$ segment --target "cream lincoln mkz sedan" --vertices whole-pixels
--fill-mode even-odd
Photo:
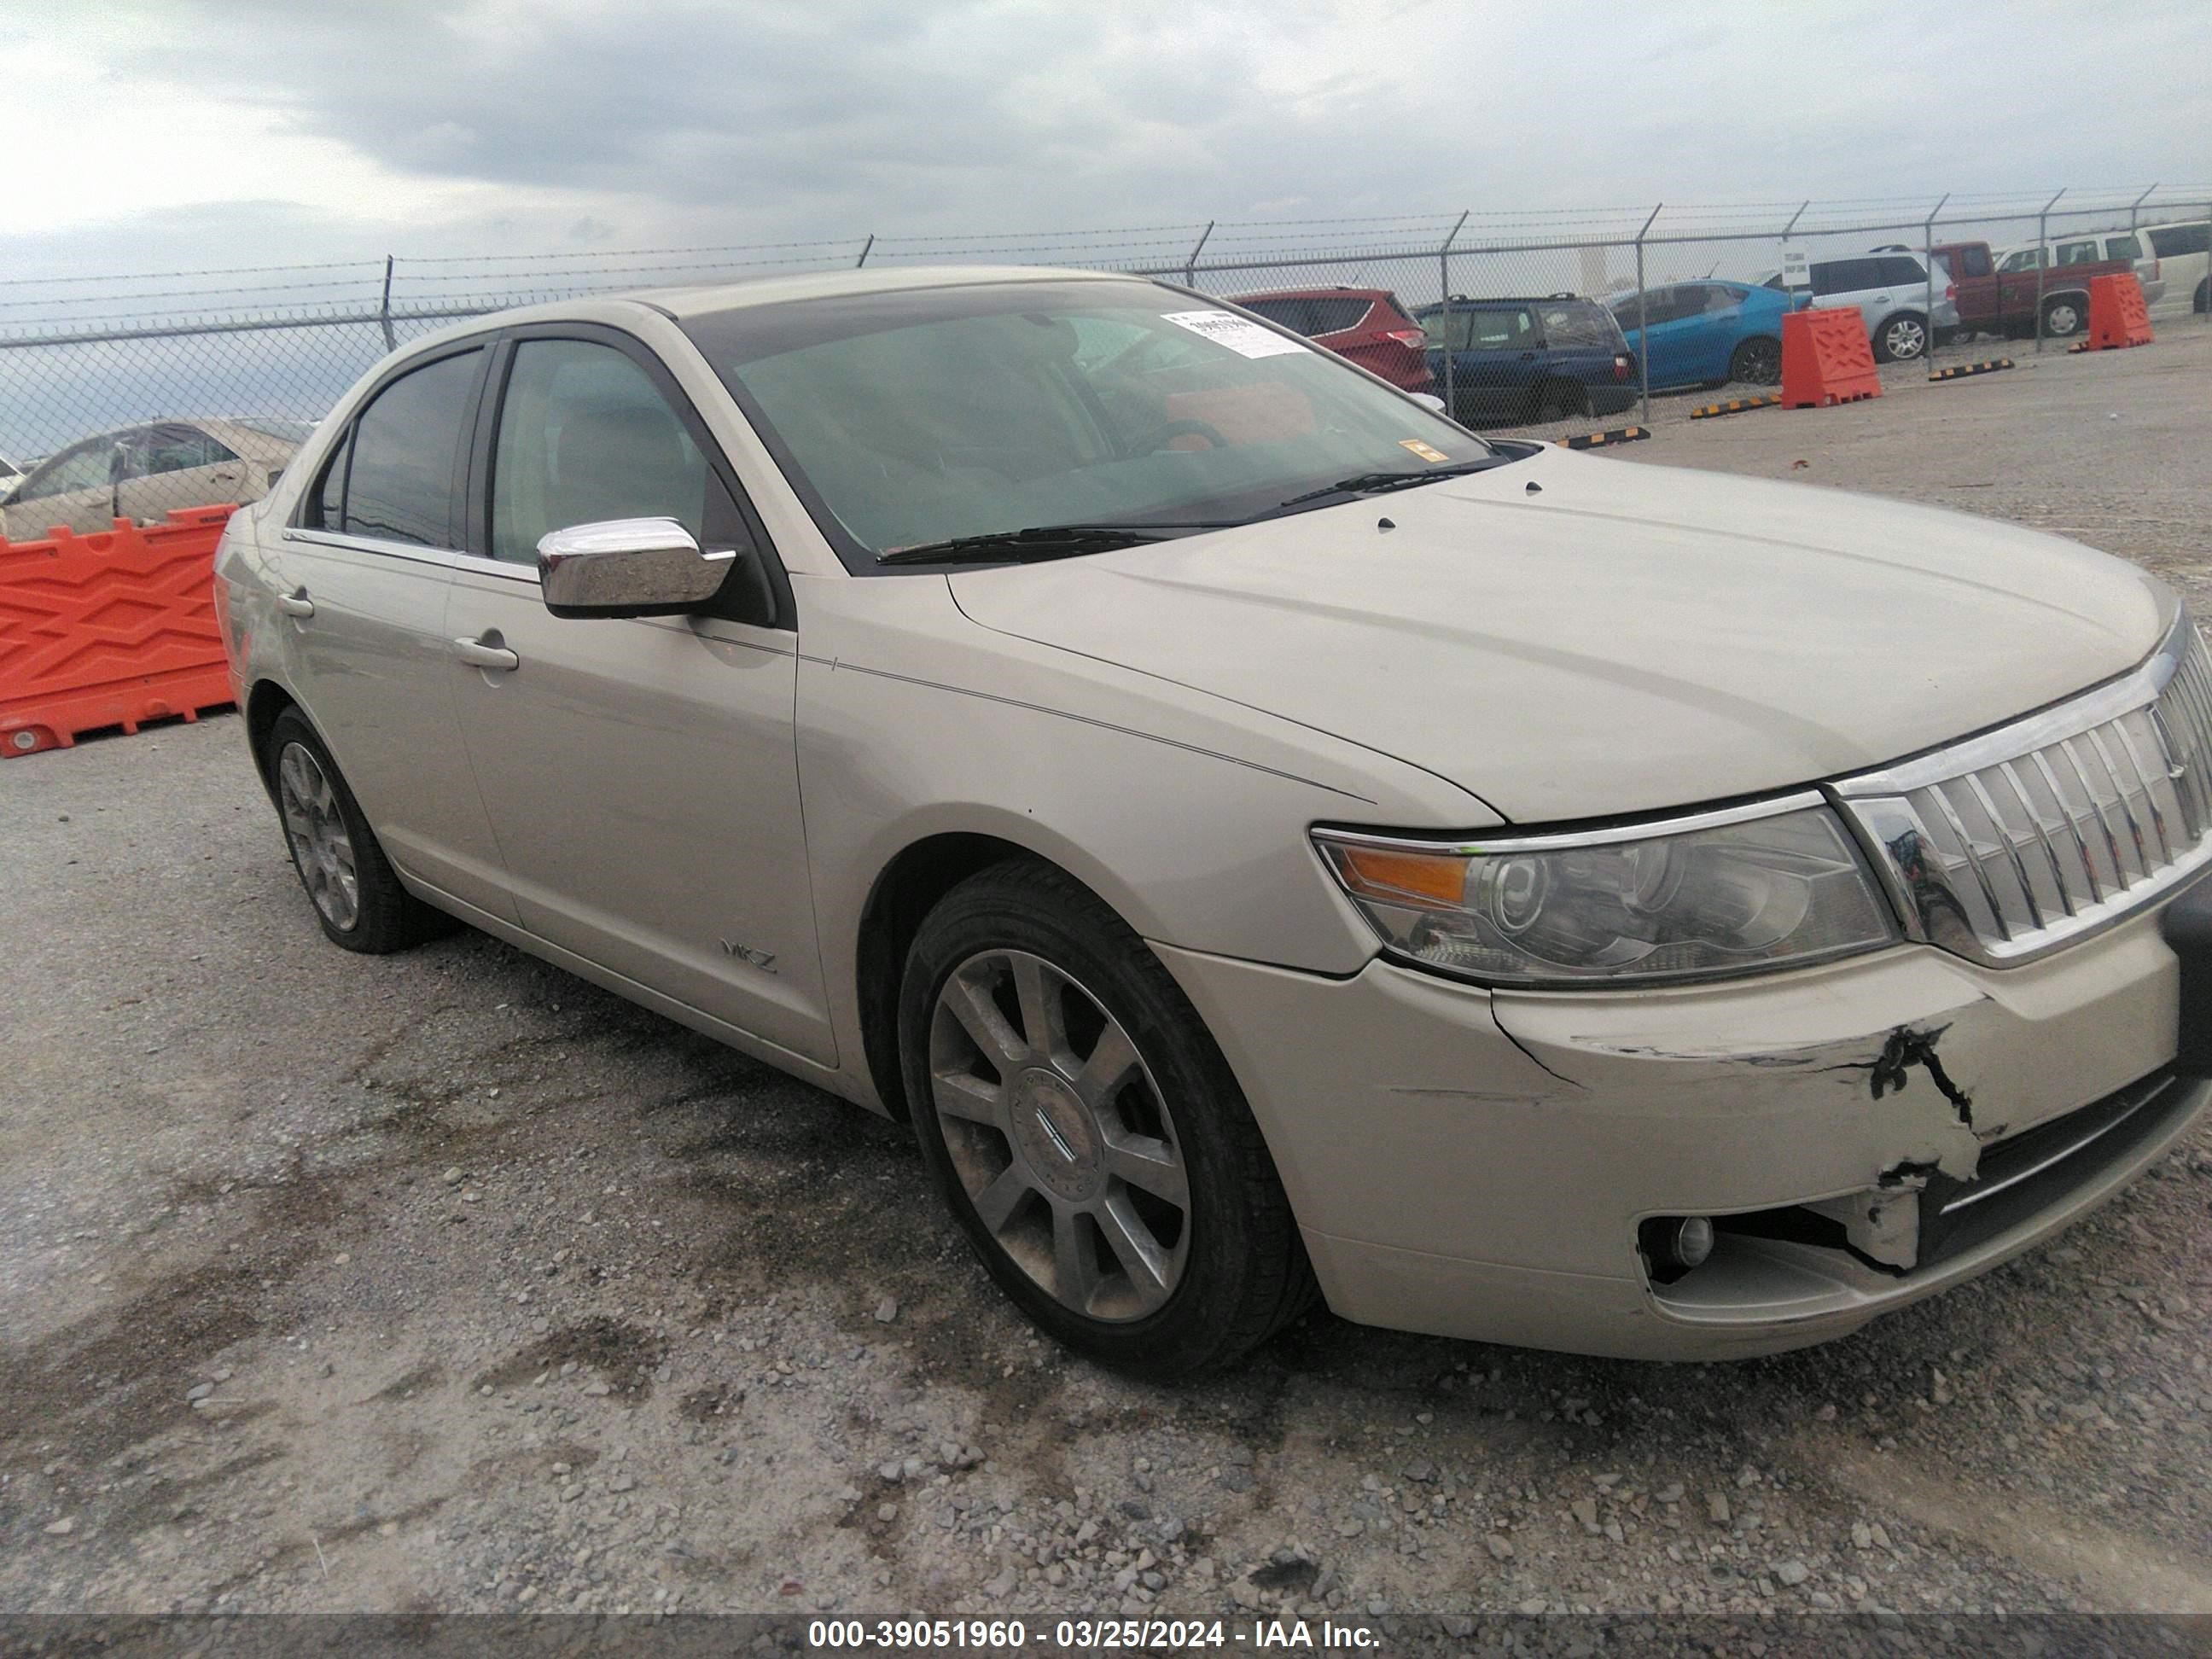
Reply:
[[[325,933],[350,950],[391,951],[455,917],[870,1109],[912,1120],[931,1177],[1000,1285],[1045,1330],[1085,1354],[1160,1376],[1233,1358],[1314,1301],[1370,1324],[1617,1356],[1723,1358],[1817,1341],[1994,1266],[2103,1202],[2187,1132],[2208,1097],[2212,676],[2188,617],[2156,580],[2069,542],[1960,514],[1474,438],[1418,400],[1270,325],[1193,293],[1132,277],[981,269],[854,273],[560,304],[483,319],[410,345],[364,378],[222,545],[217,587],[253,750]]]

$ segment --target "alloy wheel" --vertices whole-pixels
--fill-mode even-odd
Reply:
[[[1064,1306],[1089,1318],[1120,1323],[1157,1312],[1176,1290],[1188,1259],[1191,1225],[1189,1179],[1172,1118],[1152,1073],[1127,1029],[1089,990],[1045,959],[1024,951],[993,950],[967,957],[942,983],[931,1018],[928,1063],[938,1127],[969,1204],[1008,1259]]]
[[[1778,343],[1765,340],[1754,340],[1747,343],[1738,349],[1735,379],[1743,384],[1770,385],[1778,383],[1781,377],[1780,348]]]
[[[278,763],[279,808],[294,859],[313,903],[331,926],[342,931],[353,927],[359,915],[360,889],[355,850],[331,782],[315,755],[301,743],[291,742],[282,750]]]
[[[1926,332],[1923,325],[1913,318],[1893,319],[1885,329],[1885,342],[1889,356],[1894,360],[1904,361],[1919,357],[1926,347]]]

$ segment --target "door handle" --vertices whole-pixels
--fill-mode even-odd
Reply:
[[[299,618],[312,617],[315,613],[315,607],[303,586],[290,594],[279,595],[275,601],[277,609],[285,615]]]
[[[520,666],[520,657],[515,652],[497,642],[500,638],[496,632],[489,632],[479,639],[457,638],[453,642],[454,652],[460,660],[472,666],[490,671],[512,672]]]

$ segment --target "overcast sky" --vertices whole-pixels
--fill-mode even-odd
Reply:
[[[803,4],[682,3],[680,0],[0,0],[9,116],[0,262],[18,275],[413,254],[742,242],[802,238],[1526,208],[1919,195],[2212,181],[2212,3],[2130,0],[2111,7],[1970,0],[1899,6],[1795,0],[1636,0],[1627,4],[1429,0],[808,0]]]

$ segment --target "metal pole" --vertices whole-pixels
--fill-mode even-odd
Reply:
[[[1927,341],[1923,360],[1929,363],[1932,374],[1932,362],[1936,344],[1936,325],[1934,318],[1933,281],[1936,263],[1933,249],[1933,226],[1941,209],[1948,201],[1948,194],[1947,191],[1930,211],[1923,228],[1923,261],[1926,280],[1926,299],[1923,314],[1927,331]]]
[[[2130,228],[2131,233],[2136,228],[2138,211],[2144,200],[2160,186],[2154,183],[2148,187],[2131,204],[2130,210]]]
[[[1451,286],[1449,273],[1449,253],[1470,211],[1464,210],[1439,250],[1440,300],[1439,314],[1443,343],[1446,413],[1449,418],[1457,421],[1455,391],[1455,351],[1452,344],[1450,317]]]
[[[1811,204],[1808,198],[1796,211],[1781,233],[1782,239],[1785,240],[1794,229],[1796,224]]]
[[[1644,238],[1663,208],[1662,203],[1656,204],[1639,231],[1635,241],[1638,289],[1638,358],[1641,422],[1648,426],[1651,418],[1650,410],[1648,307],[1644,259]]]
[[[1194,286],[1194,275],[1196,261],[1215,227],[1215,222],[1209,221],[1187,258],[1184,272],[1185,286]]]
[[[864,267],[876,238],[873,233],[869,233],[855,262],[855,270]]]
[[[2047,220],[2050,210],[2066,191],[2063,186],[2044,206],[2039,216],[2039,235],[2035,252],[2036,283],[2035,320],[2035,350],[2039,355],[2043,350],[2045,337],[2044,300],[2047,258]]]
[[[385,268],[380,310],[382,333],[387,351],[396,349],[396,339],[392,316],[392,293],[395,260],[388,254]]]

